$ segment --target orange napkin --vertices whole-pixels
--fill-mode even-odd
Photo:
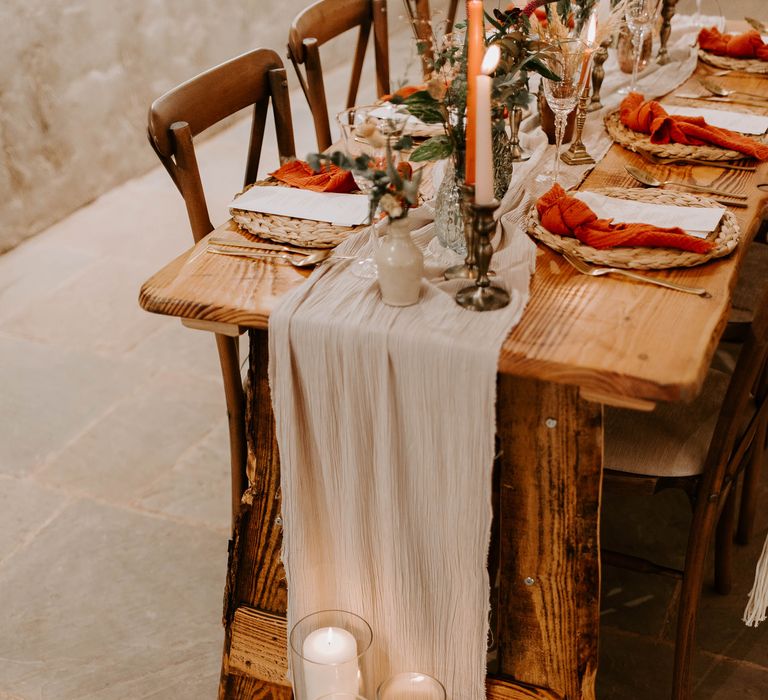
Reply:
[[[673,116],[668,114],[658,101],[644,101],[643,96],[637,93],[630,93],[620,104],[620,121],[631,130],[648,134],[652,143],[666,144],[671,142],[688,145],[698,145],[711,144],[738,151],[759,160],[768,160],[768,146],[736,132],[711,126],[701,117]]]
[[[417,86],[415,85],[405,85],[397,90],[393,93],[381,96],[380,101],[385,102],[391,101],[394,96],[403,100],[415,93],[425,89],[424,85]]]
[[[284,183],[298,188],[320,192],[327,192],[348,193],[358,189],[351,172],[342,169],[335,165],[330,164],[319,172],[315,173],[305,161],[295,160],[283,165],[277,170],[269,174]]]
[[[768,61],[768,46],[763,41],[760,34],[754,29],[738,35],[728,34],[721,34],[717,28],[713,27],[710,29],[704,28],[700,31],[698,39],[700,48],[715,55],[747,59],[751,58]]]
[[[674,248],[699,253],[705,253],[711,250],[713,245],[710,241],[699,239],[689,235],[679,228],[663,228],[640,223],[625,223],[615,224],[609,219],[598,219],[596,214],[583,202],[566,194],[565,190],[559,184],[555,184],[549,191],[540,197],[536,204],[541,223],[550,232],[558,235],[575,237],[583,243],[597,249],[637,246]]]

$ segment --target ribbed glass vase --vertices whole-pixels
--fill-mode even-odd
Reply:
[[[460,255],[466,255],[466,245],[464,235],[464,225],[462,213],[462,192],[463,178],[458,178],[453,158],[446,163],[445,173],[435,198],[435,230],[437,239],[443,247],[451,250]]]

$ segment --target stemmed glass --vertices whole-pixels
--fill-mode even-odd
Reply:
[[[693,16],[693,22],[694,26],[700,27],[704,25],[703,17],[701,11],[701,0],[696,0],[696,10]]]
[[[337,115],[344,143],[344,148],[348,156],[354,158],[364,155],[369,157],[372,169],[386,170],[387,140],[392,145],[402,135],[409,115],[398,112],[396,108],[383,105],[369,105],[346,109]],[[376,263],[371,256],[356,261],[352,268],[353,275],[367,279],[375,279],[377,275]],[[373,187],[373,182],[358,172],[353,171],[353,176],[358,187],[362,193],[368,195]],[[375,210],[371,209],[369,218],[371,226],[370,239],[373,251],[378,240],[374,224]],[[393,164],[397,165],[400,151],[390,150]]]
[[[627,92],[634,92],[636,88],[638,71],[642,55],[642,48],[646,37],[651,30],[658,10],[660,0],[626,0],[625,9],[625,19],[632,38],[633,55],[634,59],[631,86]]]
[[[586,44],[578,39],[565,39],[555,43],[542,57],[550,71],[559,77],[559,80],[542,77],[545,98],[555,117],[556,147],[554,157],[554,164],[551,177],[553,184],[557,183],[559,175],[560,152],[568,114],[575,108],[589,75],[589,55],[585,53]]]

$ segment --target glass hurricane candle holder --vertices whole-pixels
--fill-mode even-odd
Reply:
[[[376,700],[446,700],[446,692],[444,686],[435,678],[427,674],[415,672],[404,672],[392,676],[379,685],[376,694]]]
[[[291,630],[289,637],[293,688],[295,700],[316,700],[334,694],[369,697],[373,690],[367,661],[373,638],[372,630],[364,619],[352,613],[340,610],[327,610],[310,614],[298,621]]]

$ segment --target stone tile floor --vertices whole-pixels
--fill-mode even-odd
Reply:
[[[183,205],[165,172],[160,168],[124,184],[0,259],[0,544],[0,700],[214,699],[223,637],[220,621],[229,521],[227,432],[214,342],[207,334],[182,328],[177,321],[143,313],[136,301],[141,282],[191,243]],[[599,697],[608,700],[647,700],[666,697],[671,660],[676,587],[663,579],[605,570]],[[705,591],[701,614],[696,699],[768,698],[768,625],[753,631],[739,621],[768,520],[763,511],[754,543],[738,552],[735,592],[726,599]],[[200,145],[199,158],[215,222],[225,220],[227,200],[240,184],[248,124],[242,121]],[[626,500],[607,502],[604,539],[610,542],[629,534],[675,559],[685,520],[665,512],[675,499],[668,494],[630,520]],[[292,92],[299,154],[313,148],[311,124],[300,92]],[[275,162],[274,149],[268,146],[261,161],[266,169]],[[343,91],[342,80],[328,79],[334,94]],[[671,526],[672,535],[662,535],[662,524]],[[408,58],[407,49],[392,55]]]

